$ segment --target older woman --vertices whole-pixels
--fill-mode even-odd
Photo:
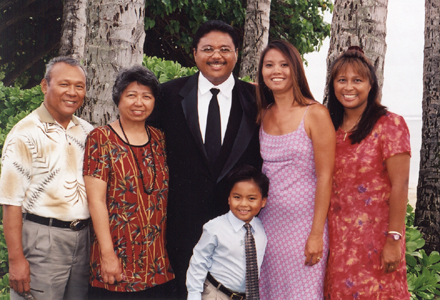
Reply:
[[[152,72],[142,66],[136,66],[129,69],[122,69],[117,76],[112,95],[113,99],[119,110],[119,119],[105,126],[97,128],[90,133],[86,146],[83,172],[93,225],[91,257],[91,275],[90,282],[92,287],[89,299],[148,299],[165,298],[165,291],[170,289],[164,283],[174,278],[170,265],[164,243],[166,226],[168,183],[168,169],[166,163],[164,136],[158,129],[145,125],[145,120],[152,112],[158,92],[158,81]]]
[[[329,233],[330,251],[327,269],[325,299],[409,299],[406,273],[404,224],[407,199],[410,158],[410,148],[409,131],[403,118],[389,111],[379,103],[380,98],[379,89],[374,67],[357,46],[350,48],[333,62],[328,84],[329,90],[329,109],[336,133],[337,143],[333,187],[329,212]]]

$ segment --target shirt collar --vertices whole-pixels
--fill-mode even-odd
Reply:
[[[228,220],[233,228],[235,232],[237,232],[242,228],[244,227],[245,222],[239,219],[233,214],[231,210],[230,209],[227,215]],[[254,227],[255,223],[255,216],[250,222],[250,223],[252,227],[252,231],[255,231]]]
[[[234,86],[235,85],[235,81],[234,77],[231,73],[227,80],[221,84],[216,86],[213,84],[200,72],[199,74],[198,83],[199,91],[200,91],[202,95],[208,92],[210,92],[210,89],[214,87],[220,90],[221,93],[225,95],[231,94]]]
[[[36,108],[36,112],[41,122],[48,123],[58,123],[49,112],[45,106],[43,102],[37,110]],[[79,125],[79,121],[77,117],[73,115],[72,116],[71,122],[75,123],[73,124],[75,125]]]

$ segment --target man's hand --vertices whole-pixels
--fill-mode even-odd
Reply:
[[[28,261],[23,257],[20,259],[9,260],[9,281],[10,287],[18,293],[21,293],[30,291],[30,270]]]
[[[3,222],[4,234],[8,250],[9,258],[9,282],[12,289],[19,293],[30,291],[30,269],[29,264],[23,253],[22,240],[22,210],[20,206],[3,205]]]

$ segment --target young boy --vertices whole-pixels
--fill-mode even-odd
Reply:
[[[248,230],[243,227],[246,223],[250,224],[257,254],[258,272],[259,273],[267,243],[267,239],[261,222],[256,216],[266,204],[269,186],[269,181],[267,177],[252,166],[242,166],[232,170],[228,177],[229,196],[228,201],[230,211],[226,214],[209,221],[203,227],[203,234],[194,249],[187,275],[188,300],[233,299],[244,299],[246,290],[246,265],[245,236]]]

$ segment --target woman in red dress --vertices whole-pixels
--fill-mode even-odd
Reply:
[[[152,112],[158,92],[158,81],[152,72],[142,66],[136,66],[129,69],[124,69],[119,72],[113,90],[113,99],[119,110],[119,118],[108,125],[97,128],[90,133],[86,145],[83,171],[91,216],[93,221],[92,244],[90,263],[91,269],[90,282],[92,286],[88,299],[164,299],[170,288],[166,283],[174,278],[165,247],[165,239],[167,208],[168,182],[169,178],[166,160],[164,136],[160,130],[145,124],[145,120]]]
[[[325,289],[325,299],[339,300],[352,299],[409,299],[406,273],[404,224],[407,200],[410,156],[410,148],[409,131],[403,118],[389,111],[380,104],[379,90],[374,68],[359,47],[351,47],[333,63],[329,83],[329,110],[336,131],[337,145],[332,195],[328,217],[330,250],[326,274]]]

